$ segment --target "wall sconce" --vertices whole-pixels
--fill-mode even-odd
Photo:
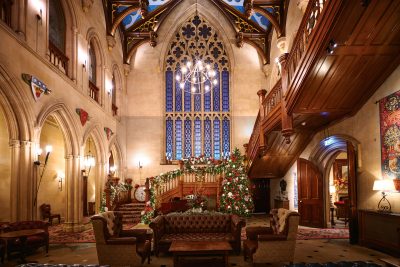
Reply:
[[[393,180],[375,180],[373,186],[373,190],[376,191],[381,191],[382,193],[382,197],[378,204],[378,211],[380,212],[384,212],[391,213],[391,206],[390,202],[386,198],[387,194],[386,192],[390,191],[394,191],[395,189],[394,185]]]
[[[108,94],[110,96],[113,89],[114,89],[111,81],[107,80],[106,81],[105,87]]]
[[[59,171],[57,171],[58,186],[58,190],[61,191],[62,191],[63,183],[64,178],[65,180],[65,176],[63,172]]]
[[[50,145],[46,145],[45,149],[46,153],[46,155],[44,163],[41,163],[39,159],[43,151],[40,147],[36,150],[36,153],[38,157],[38,160],[34,161],[34,165],[39,166],[37,167],[43,166],[42,172],[40,175],[40,177],[38,185],[36,189],[36,192],[34,202],[34,206],[38,205],[37,204],[37,199],[38,193],[42,179],[43,176],[48,162],[49,156],[52,151],[52,146]]]
[[[109,173],[113,178],[117,169],[117,166],[110,166],[109,171]]]
[[[39,21],[41,26],[42,24],[42,9],[40,9],[39,14],[36,15],[36,17],[38,21],[38,23]]]
[[[86,59],[82,65],[83,70],[86,72]]]

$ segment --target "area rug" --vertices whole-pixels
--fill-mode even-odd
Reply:
[[[299,227],[297,235],[297,240],[319,239],[348,239],[349,237],[349,230],[345,228],[338,229],[330,228],[311,228]],[[246,239],[246,235],[245,228],[243,228],[241,234],[241,239],[244,240]]]
[[[49,243],[52,244],[78,243],[94,243],[95,241],[94,233],[92,228],[91,225],[87,225],[89,229],[82,232],[76,233],[70,233],[64,232],[61,224],[50,226],[49,227]],[[124,224],[123,228],[126,229],[131,229],[133,228],[135,224]]]
[[[77,233],[68,233],[64,232],[61,225],[55,225],[49,227],[49,243],[52,244],[79,243],[94,243],[95,239],[93,231],[91,227],[87,230]],[[331,228],[327,229],[305,228],[301,227],[298,229],[297,240],[320,239],[349,239],[349,229],[333,229]],[[242,228],[241,239],[244,240],[246,239],[246,235],[245,228]],[[134,224],[126,224],[123,229],[132,229],[134,226]]]

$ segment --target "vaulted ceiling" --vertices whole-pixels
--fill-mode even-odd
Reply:
[[[120,33],[124,58],[124,63],[130,63],[130,59],[140,45],[146,43],[153,47],[157,45],[157,32],[161,25],[172,10],[182,3],[188,0],[103,0],[103,4],[105,15],[109,46],[113,47],[115,43],[115,35],[118,30]],[[199,5],[206,1],[213,3],[230,22],[232,27],[236,33],[236,43],[240,48],[245,42],[255,47],[263,60],[264,64],[269,63],[269,55],[272,30],[275,30],[278,36],[284,36],[287,6],[288,0],[198,0]]]

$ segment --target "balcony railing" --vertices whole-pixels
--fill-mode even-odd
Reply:
[[[90,81],[89,82],[89,96],[97,102],[99,102],[99,91],[100,91],[95,84]]]
[[[324,7],[329,0],[310,0],[306,11],[302,21],[299,27],[298,32],[294,40],[293,45],[286,63],[286,66],[289,85],[293,79],[299,63],[305,52],[307,48],[310,43],[310,38],[313,33],[318,21],[320,20],[322,11]]]
[[[53,44],[54,43],[49,42],[49,59],[51,63],[67,75],[68,75],[68,64],[69,60],[67,56]]]
[[[281,80],[278,80],[276,84],[265,98],[262,104],[264,111],[265,117],[266,117],[281,103],[282,99],[282,84]]]
[[[114,104],[112,104],[112,112],[113,116],[117,116],[118,114],[118,107]]]

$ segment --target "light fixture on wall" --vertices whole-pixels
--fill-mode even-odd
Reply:
[[[194,52],[194,56],[193,61],[189,60],[185,62],[187,63],[181,68],[181,73],[176,74],[175,78],[178,83],[181,90],[186,91],[193,94],[201,94],[210,92],[212,85],[216,86],[218,84],[218,80],[216,78],[216,72],[211,65],[199,57],[199,48],[198,41],[200,38],[198,34],[199,31],[198,26],[200,24],[196,24],[195,33],[195,42],[193,50]],[[195,5],[196,9],[195,18],[199,19],[197,9],[197,0]],[[190,84],[190,87],[186,86]]]
[[[51,153],[53,148],[52,147],[51,145],[46,145],[45,148],[46,154],[44,162],[42,162],[41,163],[40,158],[43,152],[43,149],[39,147],[36,151],[37,157],[38,158],[35,162],[34,160],[34,165],[38,167],[42,167],[42,173],[41,171],[39,182],[36,189],[35,197],[34,202],[34,206],[36,206],[37,202],[37,197],[41,182],[49,159],[50,153]]]
[[[385,212],[390,213],[391,211],[391,205],[387,198],[386,199],[387,194],[386,192],[390,191],[394,191],[395,189],[394,185],[393,180],[375,180],[373,186],[373,190],[376,191],[381,191],[382,193],[382,197],[378,204],[378,211],[381,212]]]
[[[65,178],[65,176],[63,172],[59,171],[57,171],[57,177],[56,177],[58,180],[58,190],[61,191],[62,191],[63,185],[63,181]]]

